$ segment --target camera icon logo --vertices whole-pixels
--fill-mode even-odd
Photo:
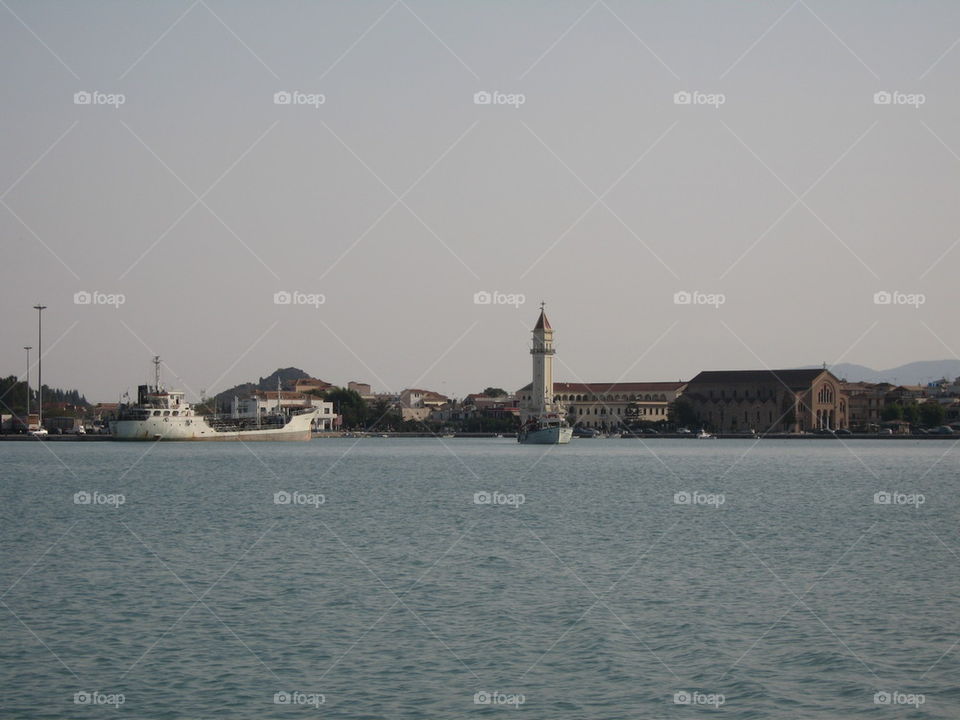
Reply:
[[[273,294],[273,300],[274,304],[281,305],[288,305],[292,303],[292,293],[285,291],[279,291]]]
[[[92,100],[92,94],[86,91],[80,91],[75,93],[74,94],[74,104],[79,105],[87,105],[91,104]]]
[[[87,505],[91,504],[92,498],[91,494],[86,491],[77,491],[73,496],[73,500],[74,504],[81,505]]]
[[[687,691],[679,691],[675,692],[673,698],[674,704],[683,705],[689,705],[692,700],[691,694]]]
[[[480,505],[485,504],[492,504],[492,497],[491,493],[484,491],[474,493],[474,504]]]
[[[86,305],[91,304],[92,300],[92,293],[85,291],[80,291],[73,294],[75,295],[73,297],[74,304],[81,305]]]
[[[874,494],[874,503],[880,505],[890,505],[892,502],[892,493],[884,491],[881,491]]]
[[[687,291],[679,291],[673,294],[673,300],[674,304],[681,305],[688,305],[692,303],[692,294]]]
[[[474,704],[481,705],[487,705],[491,704],[491,696],[489,692],[485,691],[479,691],[474,694],[473,698]]]
[[[473,94],[473,100],[474,104],[479,105],[488,105],[492,103],[492,96],[490,92],[484,91],[479,91]]]
[[[879,91],[874,93],[873,100],[875,105],[888,105],[892,103],[892,94],[887,91]]]
[[[79,691],[74,694],[74,704],[87,705],[91,704],[93,698],[92,694],[86,691]]]
[[[878,705],[889,705],[892,701],[892,697],[890,693],[885,691],[879,691],[874,694],[874,703]]]
[[[279,105],[287,105],[291,104],[292,100],[292,96],[290,92],[286,91],[279,91],[274,93],[273,100],[274,104]]]
[[[274,494],[274,503],[280,505],[287,505],[291,504],[292,497],[290,493],[286,491],[279,491]]]
[[[674,503],[680,505],[687,505],[691,504],[692,497],[690,492],[686,491],[681,491],[674,494]]]
[[[692,103],[692,94],[687,91],[679,91],[674,94],[673,98],[674,104],[681,105],[688,105]]]
[[[486,291],[479,291],[473,294],[473,300],[474,304],[483,305],[488,305],[492,303],[492,294]]]
[[[873,300],[874,304],[881,305],[888,305],[892,303],[892,294],[887,291],[879,291],[873,294]]]
[[[273,700],[274,704],[278,704],[287,705],[291,703],[292,697],[290,693],[285,691],[279,691],[274,694]]]

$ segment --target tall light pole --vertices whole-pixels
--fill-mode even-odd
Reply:
[[[29,428],[30,404],[30,391],[29,386],[30,364],[29,357],[32,346],[24,346],[26,353],[26,361],[27,359],[26,368],[27,368],[26,375],[26,410],[27,424]]]
[[[48,307],[39,304],[33,307],[38,311],[38,425],[42,429],[42,311]]]

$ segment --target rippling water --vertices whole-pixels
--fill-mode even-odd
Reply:
[[[245,446],[230,444],[1,443],[0,522],[0,713],[1,717],[286,718],[297,712],[340,718],[452,717],[499,712],[542,718],[647,718],[720,712],[735,718],[884,716],[960,718],[960,550],[956,454],[948,442],[648,441],[578,440],[566,447],[520,446],[510,440],[374,439]]]

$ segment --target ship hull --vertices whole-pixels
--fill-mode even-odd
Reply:
[[[550,427],[521,432],[518,436],[518,442],[525,444],[565,444],[569,443],[572,437],[572,428],[568,427]]]
[[[293,416],[287,424],[279,428],[239,430],[217,430],[212,427],[201,417],[153,417],[142,420],[119,420],[111,423],[111,432],[114,440],[135,441],[212,441],[216,442],[307,441],[311,439],[311,422],[316,414],[312,412]]]

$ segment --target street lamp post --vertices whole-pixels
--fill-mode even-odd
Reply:
[[[30,391],[29,386],[30,364],[30,359],[29,361],[31,346],[24,346],[26,353],[26,384],[26,412],[27,424],[29,428],[30,404]]]
[[[39,304],[32,307],[38,311],[38,426],[42,428],[42,339],[42,311],[48,307]]]

